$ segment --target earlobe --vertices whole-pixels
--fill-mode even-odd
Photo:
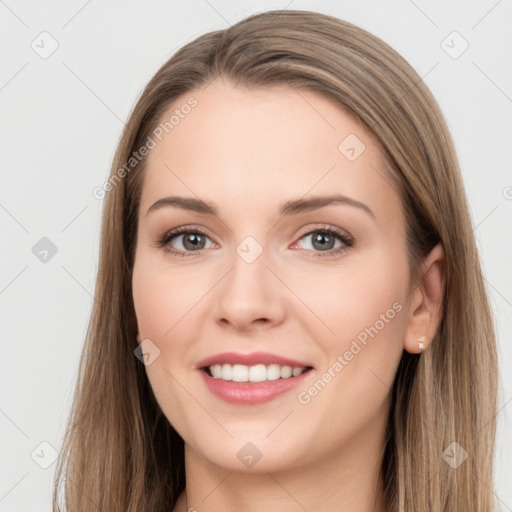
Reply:
[[[410,295],[408,323],[406,329],[404,343],[404,349],[411,353],[419,353],[428,348],[436,334],[442,319],[443,311],[443,304],[446,276],[446,261],[443,247],[440,242],[431,251],[422,264],[418,283]]]
[[[404,348],[408,353],[418,354],[429,348],[430,344],[430,340],[427,340],[426,336],[418,336],[415,340],[410,338],[410,336],[406,335],[404,346]]]

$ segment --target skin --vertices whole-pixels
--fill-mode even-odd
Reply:
[[[444,254],[439,245],[426,257],[422,270],[424,278],[419,287],[410,284],[405,233],[405,216],[399,196],[384,165],[384,155],[372,136],[354,119],[329,99],[310,91],[297,91],[285,85],[264,89],[242,89],[218,78],[203,90],[183,95],[168,109],[165,120],[192,95],[199,103],[150,153],[142,191],[133,279],[133,295],[140,340],[149,339],[161,352],[145,369],[156,398],[167,418],[185,441],[187,487],[173,510],[179,512],[193,508],[199,511],[318,510],[384,511],[382,484],[379,477],[391,388],[403,349],[418,354],[418,337],[425,336],[425,351],[439,324],[444,277]],[[308,362],[313,368],[303,385],[266,403],[245,406],[226,403],[210,393],[194,365],[203,358],[226,351],[245,353],[263,351]],[[402,308],[338,373],[306,404],[298,402],[298,394],[309,389],[350,348],[353,340],[397,303]],[[333,204],[314,211],[279,217],[278,205],[285,200],[328,195],[336,192],[365,204],[374,214],[347,204]],[[167,245],[188,253],[189,257],[175,256],[155,244],[162,234],[180,226],[198,227],[207,233],[203,248],[193,251],[180,234]],[[333,257],[313,243],[315,229],[328,225],[349,232],[356,242]],[[170,195],[197,198],[216,204],[218,215],[207,215],[170,206],[146,212],[157,201]],[[352,162],[337,147],[348,134],[356,134],[366,149]],[[235,249],[249,235],[261,246],[262,254],[250,264]],[[249,469],[236,455],[250,441],[261,452],[261,459]],[[333,251],[345,244],[338,239],[325,249]]]

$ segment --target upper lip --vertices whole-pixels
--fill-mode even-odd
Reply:
[[[196,368],[200,369],[211,366],[215,364],[240,364],[250,366],[261,364],[269,365],[272,364],[277,364],[281,366],[287,366],[304,368],[313,367],[310,364],[270,353],[256,352],[246,354],[231,352],[226,352],[211,356],[200,361],[196,364]]]

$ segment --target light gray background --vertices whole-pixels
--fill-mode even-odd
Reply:
[[[0,512],[49,511],[54,464],[50,445],[59,451],[76,376],[78,361],[91,308],[98,253],[101,201],[94,198],[91,191],[106,180],[121,128],[141,90],[160,65],[183,44],[208,31],[227,27],[252,13],[279,8],[314,10],[349,20],[382,38],[409,60],[433,92],[445,114],[457,146],[488,287],[496,319],[502,375],[496,467],[496,489],[503,510],[512,510],[512,425],[512,347],[511,340],[512,284],[512,222],[512,0],[444,1],[409,0],[348,2],[320,1],[267,2],[215,0],[195,0],[188,2],[133,2],[86,0],[51,2],[0,0],[0,39],[3,50],[0,73],[0,128],[2,185],[0,189],[0,221],[3,240],[0,279],[1,333],[2,337],[0,403],[1,464],[0,473]],[[58,252],[43,263],[31,250],[42,237],[50,238]],[[470,46],[457,58],[453,58],[463,47],[464,41],[451,33],[456,30]],[[39,55],[50,50],[53,38],[59,46],[47,59]]]

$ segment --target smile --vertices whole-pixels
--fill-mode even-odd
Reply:
[[[309,368],[301,367],[281,366],[277,364],[273,364],[269,365],[259,364],[252,366],[237,364],[233,365],[229,364],[214,364],[205,369],[214,378],[226,381],[243,382],[253,382],[272,381],[280,379],[286,379],[299,376]]]
[[[284,393],[293,389],[305,380],[314,368],[306,363],[275,355],[266,353],[238,354],[234,353],[224,353],[205,359],[196,365],[206,386],[211,393],[224,401],[234,404],[260,404],[271,400]]]

